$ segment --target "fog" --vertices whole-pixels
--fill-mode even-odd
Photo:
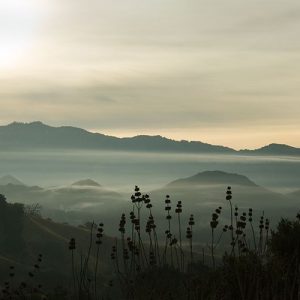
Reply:
[[[97,181],[104,187],[121,192],[130,192],[135,185],[139,185],[146,191],[159,188],[173,180],[180,178],[187,177],[206,170],[219,170],[241,174],[247,176],[256,183],[270,189],[282,192],[286,192],[300,188],[300,157],[269,157],[222,155],[218,155],[159,153],[129,152],[75,151],[61,151],[14,152],[0,152],[1,169],[0,175],[10,174],[16,177],[28,185],[37,185],[45,187],[54,187],[68,185],[75,181],[86,178],[91,178]]]
[[[74,151],[59,151],[0,152],[1,168],[0,176],[8,174],[15,176],[28,186],[4,185],[0,187],[0,193],[5,194],[10,202],[21,202],[26,204],[39,203],[42,207],[42,215],[55,221],[79,225],[91,220],[102,221],[107,225],[105,233],[115,236],[121,213],[125,212],[127,216],[132,209],[130,197],[135,185],[139,185],[143,193],[150,193],[153,205],[153,211],[161,232],[165,230],[165,218],[164,201],[167,194],[171,196],[173,210],[178,200],[183,202],[183,222],[187,223],[190,213],[194,214],[200,231],[201,241],[205,241],[209,236],[208,226],[212,212],[219,206],[224,207],[223,220],[222,224],[228,223],[228,204],[225,199],[225,192],[228,184],[232,186],[234,195],[233,203],[239,207],[241,211],[247,212],[250,207],[255,211],[254,220],[257,221],[263,210],[272,221],[272,226],[276,224],[281,217],[293,217],[298,209],[298,197],[286,193],[300,189],[300,158],[294,157],[282,157],[218,155],[130,152]],[[90,178],[98,182],[102,186],[84,186],[72,185],[75,181]],[[250,180],[238,175],[232,182],[232,173],[236,173],[247,176]],[[184,184],[178,184],[178,181],[168,185],[172,181],[185,177]],[[193,175],[204,172],[196,181],[191,179]],[[212,171],[219,170],[227,173],[215,172],[211,175],[206,174],[208,169]],[[145,223],[149,212],[145,207],[143,211]],[[208,183],[205,176],[212,180],[212,184]]]

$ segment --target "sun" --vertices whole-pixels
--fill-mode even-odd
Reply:
[[[0,0],[0,69],[14,67],[24,56],[28,51],[34,42],[40,18],[40,8],[36,1],[32,0]]]

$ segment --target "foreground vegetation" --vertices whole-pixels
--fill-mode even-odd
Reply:
[[[131,199],[132,209],[128,216],[122,212],[118,229],[119,237],[114,240],[111,246],[110,258],[113,271],[109,278],[103,275],[103,264],[108,259],[105,255],[105,224],[87,223],[90,238],[84,252],[78,250],[78,241],[75,236],[71,237],[68,245],[70,254],[70,284],[60,289],[46,291],[38,282],[38,274],[42,265],[43,255],[39,254],[32,270],[28,274],[29,280],[16,284],[13,280],[15,276],[14,266],[10,267],[8,278],[2,288],[2,299],[108,299],[140,300],[145,299],[187,300],[206,299],[225,300],[230,299],[253,300],[300,299],[300,268],[300,214],[293,221],[282,219],[275,230],[270,230],[270,221],[262,214],[256,223],[253,210],[241,211],[233,204],[231,187],[227,188],[223,207],[216,207],[212,214],[210,223],[211,241],[209,245],[194,244],[194,234],[197,223],[192,213],[187,222],[182,218],[183,202],[172,203],[170,196],[166,195],[165,204],[166,224],[157,224],[152,211],[152,203],[149,195],[143,195],[137,186]],[[21,224],[17,221],[15,225],[16,236],[10,237],[1,232],[1,247],[18,247],[22,246],[18,228]],[[0,200],[1,222],[12,222],[6,217],[8,209],[15,211],[21,221],[21,206],[8,205],[3,196]],[[161,226],[165,226],[163,238],[159,233]],[[2,229],[8,224],[1,224]]]

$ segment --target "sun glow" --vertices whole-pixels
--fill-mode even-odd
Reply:
[[[28,51],[34,42],[39,22],[41,18],[41,5],[39,5],[37,1],[31,0],[0,0],[0,69],[15,67]]]

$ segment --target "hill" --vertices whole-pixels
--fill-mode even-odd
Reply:
[[[0,185],[6,185],[10,184],[20,186],[24,186],[24,183],[19,180],[16,178],[10,175],[5,175],[0,178]]]
[[[187,178],[181,179],[176,180],[168,184],[167,187],[176,188],[184,186],[211,185],[233,185],[250,186],[255,187],[257,186],[254,182],[250,180],[245,176],[237,174],[228,173],[220,171],[204,171],[206,172],[199,173],[193,176]]]
[[[26,216],[23,224],[22,235],[24,243],[19,251],[6,251],[1,248],[0,261],[0,280],[3,282],[8,279],[8,271],[10,266],[14,266],[16,270],[15,282],[29,281],[28,272],[33,272],[38,255],[42,253],[43,257],[40,271],[35,280],[40,283],[47,289],[59,286],[68,286],[71,279],[71,257],[68,248],[68,243],[71,237],[76,239],[77,248],[83,253],[87,253],[89,243],[90,229],[82,227],[81,228],[63,224],[56,223],[39,217],[31,216]],[[111,271],[110,261],[109,257],[111,249],[114,240],[105,236],[103,245],[101,250],[102,259],[100,265],[102,280],[105,283],[105,278],[109,278]],[[91,256],[91,268],[95,262],[96,255],[93,249]],[[80,257],[75,257],[79,264]]]
[[[28,272],[34,273],[39,283],[46,284],[51,287],[63,284],[67,287],[71,279],[71,255],[68,246],[71,237],[76,239],[76,248],[82,253],[87,253],[89,246],[91,226],[86,226],[76,227],[65,224],[59,224],[47,219],[41,218],[36,211],[32,212],[25,209],[23,204],[17,203],[8,203],[6,197],[1,194],[0,197],[0,282],[7,280],[9,276],[9,267],[14,265],[16,274],[16,280],[23,281],[29,281]],[[103,238],[104,245],[100,251],[105,258],[101,263],[101,271],[102,275],[110,273],[111,269],[109,262],[110,249],[113,243],[112,239],[105,236]],[[38,264],[37,257],[42,258],[41,268],[37,275],[34,265]],[[91,265],[95,264],[95,248],[91,253]],[[94,243],[96,236],[96,230],[93,230],[92,243]],[[81,257],[75,257],[76,264],[80,262]],[[98,225],[102,220],[97,220]]]
[[[0,194],[5,195],[10,203],[22,203],[26,205],[39,204],[41,207],[41,212],[43,216],[48,217],[56,221],[65,222],[76,225],[83,224],[88,221],[101,219],[104,222],[108,224],[116,224],[119,220],[120,214],[126,205],[123,195],[113,191],[109,190],[97,185],[92,180],[93,185],[81,185],[75,185],[51,188],[44,188],[37,186],[25,186],[9,184],[0,186]],[[108,231],[112,234],[114,231]],[[86,182],[90,184],[92,182]]]
[[[153,202],[153,210],[161,222],[165,222],[166,213],[163,209],[165,196],[170,195],[172,211],[170,212],[174,212],[178,201],[182,201],[183,211],[182,216],[183,220],[188,220],[190,214],[194,214],[195,218],[200,226],[200,228],[202,224],[203,232],[198,232],[197,239],[199,236],[202,243],[204,238],[208,242],[210,237],[206,229],[210,221],[212,212],[219,206],[224,207],[223,221],[223,225],[229,222],[229,216],[228,212],[229,204],[225,197],[227,187],[231,185],[233,195],[232,204],[238,206],[240,212],[248,212],[249,207],[254,210],[254,219],[256,223],[263,212],[272,219],[272,224],[275,224],[281,217],[294,216],[295,210],[295,202],[290,200],[284,195],[276,193],[258,185],[247,177],[242,175],[217,171],[206,171],[190,177],[173,181],[161,188],[153,191],[149,193]]]
[[[107,209],[106,204],[110,204],[113,200],[116,203],[123,200],[122,195],[116,192],[106,189],[102,187],[94,181],[81,181],[75,184],[68,186],[49,188],[44,188],[37,186],[14,185],[10,183],[6,185],[0,185],[0,194],[6,195],[10,202],[15,202],[29,204],[39,203],[46,208],[59,208],[63,210],[75,210],[79,209],[82,211],[92,209],[92,210],[101,207],[102,212]]]
[[[232,187],[234,202],[242,208],[247,208],[251,207],[262,210],[267,209],[272,209],[278,206],[287,206],[284,195],[278,194],[264,188],[258,185],[245,176],[241,175],[219,171],[206,171],[190,177],[176,180],[159,189],[150,193],[156,197],[162,197],[168,194],[176,201],[181,200],[189,207],[197,207],[201,210],[211,209],[217,205],[226,205],[225,197],[225,193],[228,186]]]

